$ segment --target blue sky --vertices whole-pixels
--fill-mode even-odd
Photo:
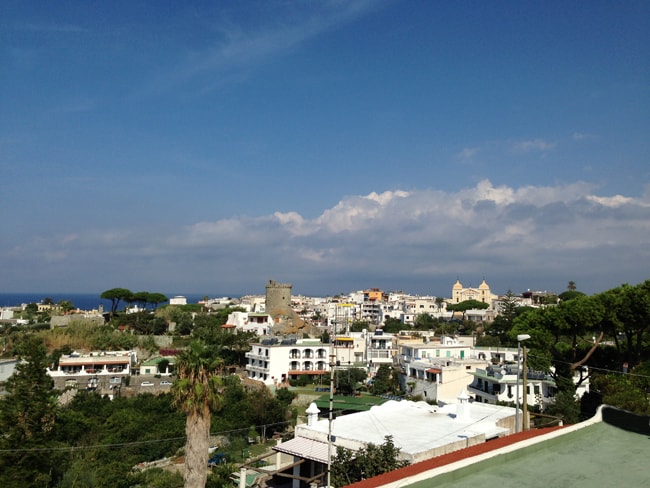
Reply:
[[[37,2],[7,1],[0,4],[0,210],[3,226],[0,242],[0,291],[97,292],[114,287],[175,293],[263,293],[267,279],[293,283],[294,293],[324,295],[371,287],[447,296],[455,279],[475,286],[485,277],[497,293],[530,289],[562,291],[571,279],[587,294],[650,278],[650,2],[644,1],[611,2],[395,1]]]

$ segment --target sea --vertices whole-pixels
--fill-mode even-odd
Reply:
[[[97,309],[99,305],[103,305],[104,310],[110,310],[111,304],[111,300],[105,300],[100,298],[101,292],[96,293],[7,293],[0,292],[0,307],[12,307],[21,306],[22,304],[39,303],[47,298],[51,298],[55,304],[63,300],[68,300],[77,308],[81,310],[90,310]],[[165,294],[168,298],[176,296],[186,296],[188,304],[197,303],[204,298],[206,294],[194,294],[175,293],[171,294]],[[231,296],[226,294],[218,294],[214,295],[207,295],[211,298],[217,298]],[[121,302],[120,307],[125,305]]]

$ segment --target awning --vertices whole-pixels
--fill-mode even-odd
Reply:
[[[352,341],[355,339],[348,337],[337,337],[336,336],[335,341]]]
[[[438,374],[442,373],[442,370],[437,368],[430,368],[425,371],[428,373]]]
[[[328,454],[328,444],[326,443],[302,437],[295,437],[295,438],[273,447],[274,450],[286,453],[298,457],[327,464]],[[334,457],[336,450],[334,446],[332,446],[332,456]]]

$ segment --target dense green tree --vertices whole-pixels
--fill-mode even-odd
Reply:
[[[193,323],[192,314],[184,310],[178,306],[168,306],[159,308],[155,312],[155,317],[165,320],[169,324],[175,324],[174,333],[183,336],[191,334],[193,327]]]
[[[648,342],[647,333],[650,327],[650,279],[645,282],[634,286],[625,284],[597,295],[594,297],[600,301],[605,309],[605,316],[606,330],[612,338],[615,343],[620,362],[628,362],[630,368],[639,363],[643,359],[643,351]]]
[[[367,376],[367,371],[361,368],[356,368],[353,367],[349,368],[336,368],[335,375],[336,393],[342,395],[353,395],[361,384],[365,383]]]
[[[388,317],[384,320],[384,324],[382,330],[387,333],[393,333],[391,334],[397,333],[401,330],[407,328],[400,320],[392,317]]]
[[[160,304],[165,302],[168,301],[168,297],[165,295],[161,293],[157,292],[152,292],[154,293],[148,293],[147,299],[147,303],[151,305],[154,309]]]
[[[427,313],[417,314],[414,321],[414,325],[416,329],[421,330],[431,330],[436,328],[438,324],[438,320],[431,315]]]
[[[580,403],[574,394],[569,390],[560,390],[556,395],[552,404],[548,405],[543,414],[562,419],[565,424],[574,424],[582,420],[580,417]]]
[[[330,335],[328,331],[326,330],[321,334],[320,341],[321,343],[325,344],[329,344],[330,342]]]
[[[176,371],[179,378],[173,383],[171,392],[174,404],[186,414],[186,427],[185,466],[184,476],[185,488],[204,488],[206,484],[210,427],[212,413],[218,411],[222,404],[223,383],[221,373],[223,361],[213,350],[200,341],[193,341],[187,350],[183,351],[176,359]]]
[[[462,312],[462,320],[465,321],[465,315],[468,310],[480,310],[489,308],[489,304],[487,303],[472,299],[463,301],[456,304],[447,304],[447,311]]]
[[[336,456],[333,461],[331,470],[332,486],[344,486],[400,468],[409,465],[408,461],[399,459],[400,449],[395,446],[391,436],[386,436],[385,441],[382,445],[378,446],[371,443],[355,452],[337,445]]]
[[[57,305],[62,312],[65,313],[75,309],[75,307],[71,301],[67,300],[62,300],[57,303]]]
[[[350,331],[353,332],[362,332],[365,328],[365,330],[369,330],[370,324],[368,321],[364,320],[356,320],[351,323],[350,327]]]
[[[650,360],[647,360],[634,367],[627,373],[620,373],[596,374],[592,380],[590,386],[591,391],[598,394],[602,403],[637,413],[641,415],[650,415]]]
[[[395,370],[389,364],[382,364],[378,369],[373,379],[373,382],[370,390],[373,395],[380,395],[390,393],[397,393],[399,389],[399,380]]]
[[[581,365],[585,364],[597,349],[604,336],[604,323],[605,311],[601,302],[590,297],[582,296],[566,302],[562,302],[557,306],[539,309],[524,314],[516,318],[510,336],[511,341],[516,341],[516,334],[529,334],[532,338],[525,344],[531,349],[530,364],[534,369],[542,369],[552,374],[560,391],[565,390],[574,395],[576,386],[573,381],[573,375],[576,370],[582,373]],[[587,377],[582,376],[579,383]]]
[[[120,301],[125,301],[130,300],[133,294],[130,290],[123,288],[112,288],[101,293],[100,298],[112,301],[111,302],[111,315],[114,315],[117,311]]]
[[[38,451],[56,446],[51,436],[56,423],[56,398],[51,379],[47,374],[48,359],[46,350],[41,340],[31,334],[25,337],[18,344],[14,353],[21,361],[15,366],[15,372],[6,382],[5,387],[7,394],[0,398],[0,448],[3,452],[0,456],[0,487],[47,486],[58,475],[61,464],[57,459],[57,451]]]
[[[246,362],[245,354],[251,349],[250,343],[257,335],[253,332],[245,332],[239,331],[235,332],[230,329],[225,329],[221,327],[222,323],[222,319],[217,316],[201,314],[195,318],[195,326],[193,332],[194,337],[201,340],[214,349],[216,354],[223,359],[225,365],[232,365],[245,366]]]
[[[509,289],[500,301],[499,306],[499,313],[508,323],[512,324],[513,321],[517,314],[517,309],[519,306],[519,298]]]
[[[569,301],[574,299],[577,298],[585,296],[586,295],[582,292],[575,290],[568,290],[559,294],[558,297],[561,301]]]
[[[502,345],[502,343],[499,336],[495,335],[481,335],[476,338],[475,347],[497,347]]]
[[[293,401],[296,398],[297,394],[287,388],[278,388],[275,394],[278,401],[283,405],[288,407]]]

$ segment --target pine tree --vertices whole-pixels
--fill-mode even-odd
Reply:
[[[33,336],[25,336],[18,346],[15,352],[20,361],[16,366],[16,371],[6,382],[6,395],[0,399],[0,430],[3,434],[0,438],[0,487],[47,486],[56,475],[61,464],[52,458],[53,454],[45,449],[54,445],[54,430],[56,411],[56,399],[51,378],[46,374],[47,358],[46,350],[41,340]]]

